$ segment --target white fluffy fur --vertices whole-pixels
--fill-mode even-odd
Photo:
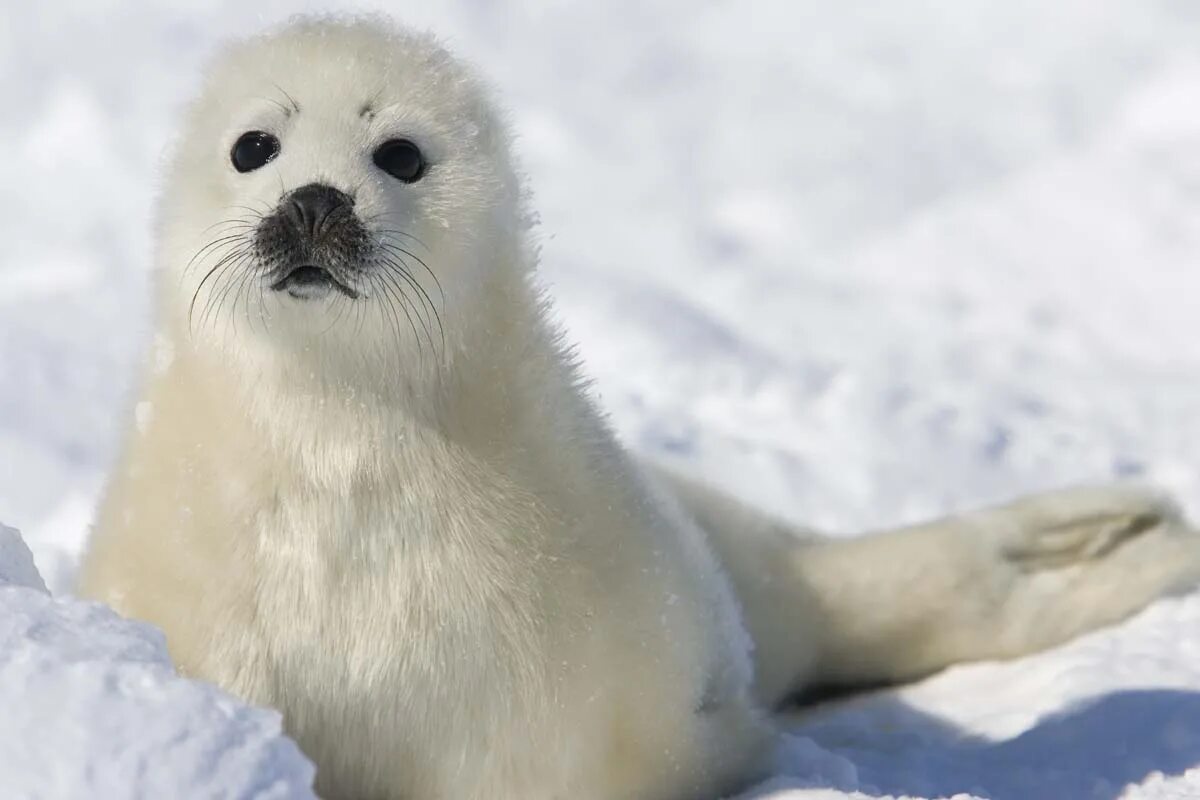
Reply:
[[[372,20],[308,19],[227,50],[186,119],[168,175],[159,232],[161,315],[140,416],[113,476],[84,568],[82,590],[163,628],[179,669],[283,711],[288,729],[318,765],[318,789],[329,798],[571,798],[671,800],[714,796],[759,774],[772,730],[765,709],[805,686],[904,679],[964,658],[1020,654],[1120,617],[1197,574],[1197,550],[1168,506],[1142,493],[1110,490],[1049,495],[999,509],[843,544],[820,543],[684,479],[647,473],[624,453],[587,397],[530,281],[536,260],[506,130],[477,77],[430,39]],[[373,227],[414,235],[432,272],[413,270],[445,328],[414,297],[412,325],[370,290],[359,300],[302,301],[258,289],[246,260],[220,260],[285,191],[319,179],[356,196],[356,212]],[[425,180],[405,186],[372,166],[373,147],[395,135],[414,139],[435,163]],[[283,141],[281,155],[261,170],[239,175],[227,160],[234,139],[251,128],[271,131]]]

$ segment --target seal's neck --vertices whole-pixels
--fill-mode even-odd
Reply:
[[[453,448],[483,459],[509,462],[541,447],[546,426],[584,424],[591,435],[593,413],[579,391],[574,367],[562,351],[557,334],[545,319],[545,303],[523,274],[514,272],[493,277],[472,309],[454,308],[447,315],[447,352],[438,362],[407,363],[399,350],[390,362],[385,352],[356,353],[312,348],[304,351],[272,350],[236,359],[216,357],[208,350],[183,343],[170,380],[192,382],[208,403],[224,405],[225,413],[244,418],[247,435],[258,438],[273,460],[323,485],[428,469],[427,450]]]

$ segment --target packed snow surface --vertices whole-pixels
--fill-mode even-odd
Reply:
[[[440,3],[388,2],[384,10],[438,31],[489,74],[509,109],[541,216],[546,282],[616,425],[631,447],[685,467],[772,509],[842,536],[1055,486],[1125,477],[1158,484],[1200,513],[1200,5],[1164,0],[825,2],[818,0],[609,0],[603,3],[449,0]],[[10,5],[0,33],[0,393],[0,519],[22,529],[51,590],[68,589],[96,497],[123,426],[136,420],[130,393],[148,338],[151,207],[159,160],[203,60],[218,40],[317,6],[268,0],[257,3],[64,0]],[[963,665],[919,684],[820,709],[796,720],[778,754],[779,776],[750,796],[768,798],[972,796],[1005,800],[1200,798],[1200,595],[1162,602],[1125,624],[1016,663]],[[200,796],[300,796],[305,766],[276,734],[277,720],[172,675],[156,634],[97,608],[43,595],[13,536],[0,534],[0,571],[0,594],[0,796],[21,797],[31,774],[55,775],[57,796],[117,796],[70,781],[144,781],[147,798],[169,778]]]

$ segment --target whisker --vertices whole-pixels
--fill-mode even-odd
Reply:
[[[394,306],[390,299],[400,300],[400,309],[404,314],[412,331],[414,339],[417,343],[419,352],[421,351],[420,337],[412,316],[409,311],[409,304],[405,295],[398,283],[386,280],[389,273],[385,271],[380,271],[374,274],[383,279],[381,283],[384,292],[389,298],[389,305]],[[402,338],[397,334],[397,340]],[[432,347],[432,339],[430,342]]]
[[[237,285],[236,277],[235,280],[225,282],[224,287],[218,296],[216,291],[210,291],[204,310],[201,316],[200,329],[206,327],[210,312],[215,311],[213,330],[215,334],[215,326],[220,318],[220,311],[233,287]],[[220,284],[226,274],[233,273],[241,267],[250,256],[250,253],[244,253],[241,257],[228,263],[217,276],[215,283]]]
[[[298,113],[300,112],[300,107],[293,97],[279,85],[272,82],[272,86],[280,92],[288,100],[291,105],[293,110]]]
[[[360,335],[366,319],[366,310],[367,304],[362,302],[354,302],[355,331],[354,336],[356,337]],[[355,291],[359,292],[359,296],[363,297],[364,288],[361,281],[356,281],[354,287]],[[348,306],[352,303],[347,299]]]
[[[231,228],[237,226],[254,227],[254,223],[247,219],[239,217],[240,218],[234,218],[222,220],[211,225],[204,229],[204,233],[227,226]]]
[[[427,251],[431,252],[429,247],[420,239],[414,235],[403,230],[387,228],[375,229],[375,232],[383,236],[401,236],[412,241]],[[382,216],[381,214],[375,217]]]
[[[250,292],[246,290],[244,302],[243,301],[243,289],[249,289],[252,284],[252,272],[248,270],[244,272],[243,287],[239,289],[238,295],[235,298],[235,305],[242,303],[243,313],[249,333],[254,333],[253,321],[250,312]]]
[[[270,316],[267,312],[266,303],[266,294],[263,281],[259,280],[256,284],[258,288],[258,308],[260,320],[263,324],[264,337],[270,334]]]
[[[257,219],[260,220],[264,218],[272,209],[271,205],[264,200],[255,200],[264,206],[265,210],[260,210],[249,206],[239,205],[234,205],[228,206],[231,208],[244,211],[256,215]]]
[[[396,289],[403,301],[411,307],[414,315],[423,329],[431,347],[436,351],[431,332],[429,315],[424,304],[418,306],[409,295],[401,281],[403,277],[403,269],[393,263],[389,263],[385,257],[378,263],[386,268],[379,273]],[[411,281],[406,282],[411,286]]]
[[[237,286],[232,302],[229,305],[229,312],[228,314],[229,324],[232,329],[233,336],[236,340],[239,332],[237,327],[238,319],[235,313],[239,303],[246,280],[246,273],[242,272],[239,277],[235,279]]]
[[[399,275],[406,283],[417,291],[423,299],[422,309],[429,309],[423,316],[428,317],[430,312],[437,325],[441,342],[441,352],[444,357],[445,349],[445,331],[442,319],[428,294],[425,290],[410,272],[392,256],[382,253],[382,261]],[[434,346],[430,335],[431,341],[431,346]]]
[[[351,301],[339,292],[335,293],[334,302],[339,304],[337,315],[321,333],[322,336],[334,328],[340,321],[344,313],[350,302]]]
[[[210,242],[201,248],[189,261],[185,266],[182,274],[185,275],[200,258],[210,251],[218,252],[226,246],[232,246],[237,244],[246,240],[248,238],[243,234],[240,233],[223,236]]]
[[[390,322],[395,341],[399,342],[402,338],[400,327],[399,315],[396,311],[394,300],[387,286],[383,284],[379,271],[373,269],[368,278],[379,299],[381,320],[385,311]],[[409,324],[415,338],[417,336],[415,327],[409,317]],[[372,267],[378,266],[373,264]]]
[[[248,256],[244,251],[240,251],[238,256],[226,262],[215,276],[199,320],[199,329],[203,330],[211,313],[214,309],[219,309],[229,291],[234,283],[225,279],[230,275],[235,275]]]
[[[393,243],[385,242],[381,242],[380,245],[386,248],[393,252],[407,256],[415,260],[427,271],[437,287],[443,303],[445,300],[445,292],[436,275],[426,263],[426,262],[406,249]]]
[[[399,340],[398,318],[393,314],[385,314],[390,305],[390,301],[384,296],[373,275],[369,273],[364,276],[364,281],[369,289],[369,294],[364,292],[364,297],[368,296],[376,302],[373,304],[377,311],[381,323],[387,323],[390,315],[390,326],[394,336]],[[360,333],[362,328],[365,324],[367,313],[365,309],[366,303],[360,303],[357,315],[356,336]]]
[[[223,256],[217,262],[205,275],[197,286],[189,306],[188,319],[189,334],[192,330],[192,325],[195,306],[199,295],[210,278],[219,270],[228,264],[231,259],[235,259],[245,253],[245,249],[239,248]]]
[[[390,299],[382,296],[382,290],[378,285],[378,280],[376,275],[373,273],[368,273],[366,277],[372,291],[372,295],[377,301],[378,312],[381,322],[388,322],[390,318],[390,326],[396,341],[400,339],[399,321],[395,314],[391,312]]]
[[[277,107],[287,115],[292,114],[292,109],[276,99],[267,97],[256,97],[256,99],[271,103]]]

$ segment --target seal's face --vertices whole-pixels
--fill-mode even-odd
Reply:
[[[313,348],[344,345],[443,352],[456,315],[469,314],[471,296],[487,286],[487,273],[520,238],[520,203],[507,152],[507,138],[471,73],[428,38],[359,23],[333,24],[302,23],[234,47],[216,66],[183,134],[164,201],[164,261],[178,271],[180,319],[190,335]]]

